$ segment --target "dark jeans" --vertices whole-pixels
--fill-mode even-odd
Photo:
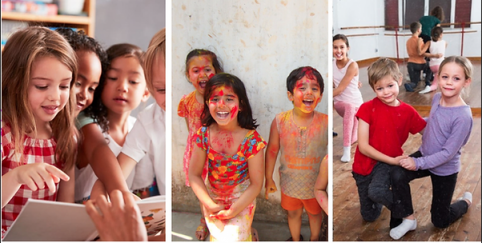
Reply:
[[[401,167],[393,167],[391,171],[391,175],[393,199],[393,203],[391,211],[391,217],[400,219],[413,214],[413,207],[409,182],[415,179],[430,176],[432,183],[432,191],[431,220],[434,225],[439,228],[443,228],[447,227],[458,219],[468,211],[468,205],[465,200],[457,201],[451,205],[451,202],[457,179],[458,172],[448,176],[438,176],[432,173],[428,170],[409,171]],[[421,152],[417,152],[411,155],[413,157],[417,157],[421,156]]]
[[[422,70],[425,70],[425,75],[426,73],[425,80],[426,86],[431,86],[430,79],[432,75],[432,72],[429,67],[430,66],[426,63],[422,64],[413,63],[409,62],[407,65],[407,69],[410,77],[410,83],[406,83],[406,86],[408,86],[407,90],[412,92],[414,88],[416,88],[420,80],[420,75]]]
[[[360,211],[362,216],[365,221],[372,222],[376,220],[380,215],[382,206],[385,206],[389,209],[391,209],[392,201],[392,194],[390,190],[390,169],[394,167],[381,162],[378,162],[370,174],[365,176],[352,172],[352,173],[357,185],[360,203]]]

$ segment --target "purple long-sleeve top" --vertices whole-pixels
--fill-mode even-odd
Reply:
[[[415,159],[417,170],[429,170],[434,174],[440,176],[447,176],[459,172],[460,168],[460,161],[461,149],[468,141],[471,131],[473,123],[471,110],[468,105],[453,107],[444,107],[440,105],[441,93],[436,93],[433,99],[430,114],[427,120],[427,124],[422,137],[422,146],[419,148],[423,156]]]

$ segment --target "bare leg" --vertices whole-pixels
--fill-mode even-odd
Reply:
[[[288,223],[290,231],[293,241],[298,241],[300,240],[301,222],[302,222],[301,219],[303,207],[299,209],[290,211],[289,209],[288,212]]]
[[[319,241],[320,231],[321,233],[322,217],[322,213],[320,212],[319,214],[313,215],[308,212],[307,211],[309,219],[310,229],[311,234],[310,241]]]

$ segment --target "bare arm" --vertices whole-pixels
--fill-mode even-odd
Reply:
[[[268,199],[269,193],[273,193],[277,191],[276,185],[273,179],[273,174],[276,162],[276,161],[280,146],[279,138],[279,134],[276,123],[276,117],[272,122],[270,130],[270,134],[267,149],[265,160],[266,163],[265,168],[265,175],[266,179],[265,186],[265,198]]]
[[[343,78],[338,86],[339,87],[334,88],[333,93],[333,97],[334,97],[342,93],[350,83],[354,76],[356,76],[358,73],[358,69],[359,71],[358,65],[356,62],[352,62],[347,69],[345,76]]]
[[[70,177],[69,181],[60,181],[59,186],[58,194],[57,197],[57,201],[70,203],[74,203],[75,193],[75,167],[74,165],[71,169],[66,172],[69,177]]]
[[[121,152],[117,157],[117,159],[121,168],[124,178],[125,180],[128,177],[137,163],[135,160],[125,154]]]
[[[321,163],[318,176],[315,183],[314,190],[315,197],[321,207],[326,214],[328,215],[328,195],[326,191],[326,190],[328,183],[328,158],[329,157],[325,156]]]
[[[427,41],[427,42],[423,44],[423,40],[422,38],[418,38],[418,42],[417,49],[418,55],[421,56],[425,53],[430,46],[430,41]]]
[[[393,165],[399,165],[399,161],[403,158],[405,158],[408,156],[401,156],[394,158],[388,156],[380,152],[369,144],[369,124],[364,121],[365,120],[359,119],[358,120],[358,146],[361,153],[377,161],[378,161]]]

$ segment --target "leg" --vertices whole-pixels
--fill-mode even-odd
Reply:
[[[343,155],[341,159],[342,162],[349,162],[351,159],[351,145],[354,141],[353,135],[354,127],[354,121],[357,109],[353,104],[342,102],[336,102],[334,105],[335,109],[339,115],[343,117]]]
[[[315,215],[312,214],[307,211],[308,217],[309,217],[310,231],[311,232],[310,241],[318,241],[320,236],[322,221],[322,214],[321,212]]]
[[[291,235],[293,241],[300,241],[301,222],[302,210],[303,210],[301,207],[300,209],[294,210],[288,210],[288,222],[289,228]]]
[[[433,80],[433,74],[430,68],[429,61],[431,59],[427,59],[429,60],[426,60],[426,63],[424,69],[425,75],[426,73],[425,80],[426,86],[431,86],[431,80]],[[428,52],[429,52],[428,48],[427,51]]]
[[[413,92],[417,85],[420,79],[420,69],[417,68],[417,64],[409,62],[407,65],[407,70],[409,74],[410,78],[410,83],[405,83],[404,85],[408,93],[409,92]]]
[[[378,162],[375,166],[372,172],[372,180],[370,184],[369,183],[368,194],[369,198],[375,202],[379,203],[391,210],[391,208],[393,201],[393,195],[390,189],[390,169],[396,166],[391,166],[382,162]]]
[[[356,182],[359,196],[360,206],[360,211],[362,216],[364,220],[368,222],[372,222],[376,220],[380,216],[382,205],[371,200],[368,195],[368,191],[369,185],[371,181],[371,175],[365,176],[360,175],[356,173],[352,172],[354,178]]]
[[[437,89],[438,85],[438,75],[439,65],[433,65],[435,66],[431,66],[430,68],[434,76],[434,78],[432,84],[430,88],[431,88],[431,91],[433,91]]]

